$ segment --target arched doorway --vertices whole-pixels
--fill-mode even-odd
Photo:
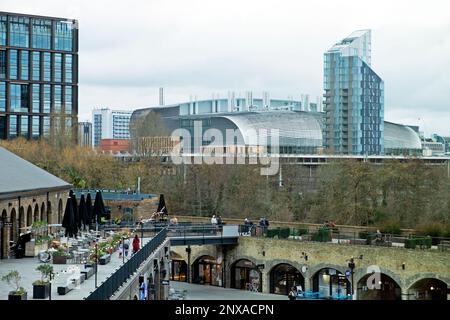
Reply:
[[[431,278],[426,278],[419,280],[412,285],[408,290],[409,300],[447,300],[448,288],[447,284],[439,279]]]
[[[46,220],[48,224],[49,224],[53,223],[52,214],[51,202],[49,200],[47,203],[47,207]]]
[[[34,222],[38,221],[39,217],[39,205],[37,204],[36,203],[34,211],[34,215],[33,222]]]
[[[44,221],[45,211],[45,203],[43,202],[41,206],[40,217],[40,221]]]
[[[231,288],[261,292],[262,292],[262,273],[253,262],[247,259],[240,259],[233,263],[231,267]]]
[[[19,225],[18,233],[20,236],[20,233],[25,233],[26,229],[25,231],[26,224],[25,226],[25,212],[23,207],[21,206],[19,209],[19,222],[18,227]]]
[[[397,282],[387,275],[382,273],[381,273],[379,278],[377,279],[378,283],[374,283],[373,279],[369,279],[373,274],[368,274],[359,280],[357,284],[357,300],[401,300],[401,289]],[[376,278],[374,274],[374,278]]]
[[[6,210],[3,210],[2,213],[1,218],[2,224],[0,230],[0,258],[3,259],[6,257],[6,252],[7,254],[8,247],[7,242],[8,244],[6,229],[5,224],[7,221],[7,214]]]
[[[346,296],[351,295],[351,285],[349,280],[339,271],[333,268],[323,268],[316,272],[313,277],[313,292],[319,292],[320,296],[324,298],[329,298]]]
[[[296,268],[289,264],[285,263],[281,263],[273,267],[270,273],[270,292],[276,294],[287,295],[292,287],[297,286],[301,286],[303,291],[305,282],[304,278],[300,272]]]
[[[16,212],[14,207],[11,211],[10,218],[11,225],[10,234],[10,241],[15,243],[16,242],[18,238],[17,229],[18,229],[17,222],[17,217]]]
[[[29,205],[27,209],[27,216],[26,223],[27,227],[31,226],[33,222],[33,214],[31,205]]]
[[[173,251],[170,252],[171,262],[171,269],[170,280],[175,281],[187,282],[187,264],[185,260],[178,254]]]
[[[58,203],[58,222],[56,223],[60,224],[62,223],[62,219],[63,207],[63,203],[61,198]]]
[[[198,258],[194,261],[193,266],[193,283],[207,284],[212,285],[218,286],[222,286],[223,280],[223,275],[221,262],[220,264],[215,257],[205,255]]]

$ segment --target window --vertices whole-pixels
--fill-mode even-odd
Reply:
[[[17,50],[10,50],[10,64],[9,77],[14,80],[17,79],[17,75],[18,75],[17,71],[18,67],[17,54],[18,54]]]
[[[21,116],[21,136],[27,138],[29,137],[28,132],[28,116]]]
[[[55,38],[54,40],[55,50],[72,51],[72,43],[73,25],[71,22],[67,21],[59,21],[61,22],[56,22],[55,27]]]
[[[43,119],[43,133],[44,137],[49,137],[50,135],[50,117],[48,116],[44,116]]]
[[[40,111],[40,85],[38,84],[33,84],[32,87],[32,112],[35,113],[39,113]]]
[[[29,47],[29,34],[28,30],[29,24],[29,19],[24,17],[10,17],[10,37],[9,41],[11,46],[25,47]]]
[[[50,85],[43,85],[44,94],[43,98],[43,112],[46,113],[50,113],[51,101],[51,90]]]
[[[40,49],[51,49],[51,20],[36,19],[32,19],[32,47]]]
[[[33,52],[32,55],[32,80],[39,81],[40,79],[40,52]]]
[[[6,40],[7,22],[7,17],[5,16],[0,16],[0,45],[6,45]],[[0,133],[1,135],[1,131]]]
[[[72,114],[72,87],[70,86],[66,86],[65,89],[65,113],[68,114]]]
[[[44,52],[43,57],[44,60],[43,65],[43,73],[44,81],[51,81],[51,54],[48,52]]]
[[[6,111],[6,83],[4,82],[0,82],[0,111]]]
[[[55,61],[54,64],[54,81],[57,82],[61,82],[62,80],[62,55],[59,53],[55,53],[54,56]]]
[[[6,77],[6,51],[4,50],[0,50],[0,77],[1,79],[5,79]]]
[[[54,88],[54,112],[56,113],[60,113],[61,111],[62,99],[62,95],[61,86],[59,85],[55,85]]]
[[[10,115],[9,130],[9,137],[12,139],[17,137],[17,116],[15,115]]]
[[[28,104],[29,98],[29,94],[28,85],[18,84],[11,84],[10,87],[10,111],[15,112],[26,112],[28,111],[29,103]]]
[[[21,54],[21,73],[20,78],[23,80],[28,80],[29,70],[29,52],[27,51],[22,51]]]
[[[68,54],[66,54],[65,57],[65,82],[68,83],[72,83],[72,55]]]
[[[0,139],[6,139],[6,116],[0,116]]]
[[[38,139],[39,137],[39,116],[33,116],[32,119],[32,139]]]

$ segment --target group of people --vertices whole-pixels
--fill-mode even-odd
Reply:
[[[296,300],[299,295],[300,297],[303,293],[303,290],[301,286],[300,285],[298,286],[293,286],[289,292],[288,294],[288,298],[291,300]]]
[[[130,242],[129,238],[124,238],[119,248],[119,258],[122,258],[122,255],[124,255],[124,257],[128,258],[129,251],[130,247]],[[132,245],[132,255],[134,255],[140,248],[140,240],[137,234],[136,234],[133,240]]]
[[[216,217],[216,215],[213,215],[211,219],[211,224],[215,226],[219,226],[223,225],[223,221],[221,216],[220,215]]]

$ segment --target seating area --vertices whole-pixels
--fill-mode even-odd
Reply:
[[[105,265],[110,262],[111,258],[111,255],[110,254],[106,254],[102,256],[101,256],[99,260],[99,264],[101,265]]]

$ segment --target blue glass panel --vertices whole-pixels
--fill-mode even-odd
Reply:
[[[32,55],[32,65],[33,63],[32,72],[33,74],[32,79],[36,81],[39,81],[40,79],[40,52],[33,52]]]
[[[65,89],[65,113],[67,114],[71,114],[72,112],[72,87],[70,86],[66,86]]]
[[[43,104],[44,102],[43,108],[43,112],[46,113],[50,113],[51,105],[51,90],[50,85],[43,85],[44,95],[43,99],[44,97]]]
[[[39,137],[39,116],[33,116],[32,119],[32,138],[34,139],[38,139]]]
[[[0,82],[0,111],[6,111],[6,83],[4,82]]]
[[[9,41],[11,46],[25,47],[29,47],[29,19],[24,17],[10,17],[10,23],[9,27],[10,31],[10,36]]]
[[[9,137],[12,139],[17,137],[17,116],[15,115],[10,115],[9,130]]]
[[[17,50],[11,50],[9,51],[10,57],[10,63],[9,78],[14,80],[17,79],[18,73],[18,61],[17,57],[18,53]]]
[[[43,73],[44,81],[51,81],[51,54],[48,52],[44,52],[43,57],[44,61],[43,62]]]
[[[55,53],[54,56],[54,81],[57,82],[61,82],[62,80],[62,55],[59,53]]]
[[[71,51],[72,49],[72,42],[73,30],[74,24],[73,26],[72,22],[66,21],[59,21],[61,22],[56,22],[55,27],[55,50]]]
[[[32,47],[42,49],[51,49],[51,21],[42,19],[32,19]]]
[[[62,100],[62,90],[60,85],[55,85],[54,88],[54,111],[55,113],[59,113],[61,112]]]
[[[28,138],[29,137],[28,132],[28,116],[21,116],[21,136]]]
[[[40,111],[40,85],[38,84],[33,84],[32,87],[32,109],[33,113],[39,113]]]
[[[65,82],[68,83],[72,83],[72,55],[70,54],[66,54],[65,57]]]
[[[2,15],[0,17],[0,45],[6,45],[6,41],[7,23],[7,17]]]
[[[27,51],[22,51],[21,54],[21,79],[24,80],[28,80],[29,70],[29,52]]]
[[[4,50],[0,50],[0,77],[1,79],[5,79],[6,77],[6,72],[7,58],[6,51]]]
[[[45,137],[49,137],[50,135],[50,117],[48,116],[44,116],[43,119],[43,136]]]

